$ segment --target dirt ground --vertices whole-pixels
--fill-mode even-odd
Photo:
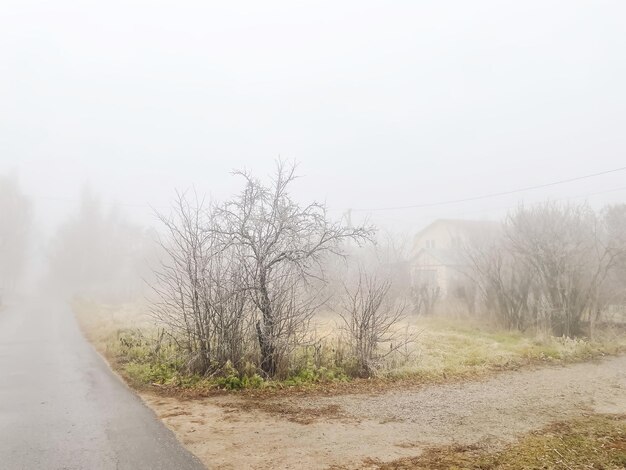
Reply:
[[[275,469],[376,468],[375,461],[388,461],[418,455],[428,447],[452,444],[481,444],[495,449],[523,434],[559,420],[583,415],[590,412],[626,413],[626,355],[599,362],[504,373],[487,380],[389,391],[384,393],[331,396],[290,396],[259,398],[231,395],[183,401],[144,393],[142,397],[174,432],[180,441],[211,469]]]

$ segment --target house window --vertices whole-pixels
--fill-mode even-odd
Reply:
[[[426,248],[433,249],[435,248],[435,240],[426,240]]]

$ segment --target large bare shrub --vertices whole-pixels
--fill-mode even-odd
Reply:
[[[213,214],[197,196],[190,200],[184,193],[178,195],[173,211],[168,216],[160,215],[160,219],[167,230],[167,237],[161,241],[164,257],[156,273],[157,282],[154,287],[159,299],[154,305],[153,313],[158,320],[169,327],[171,333],[188,355],[190,371],[204,373],[229,362],[239,366],[244,354],[245,317],[247,305],[242,276],[244,276],[231,247],[222,244],[213,227]]]
[[[540,286],[545,313],[554,334],[569,336],[580,333],[582,319],[592,306],[599,286],[606,274],[608,254],[598,238],[596,216],[587,205],[578,205],[547,203],[530,208],[520,208],[509,216],[505,225],[505,233],[511,250],[526,267],[530,268]]]
[[[236,172],[245,180],[245,188],[238,197],[220,206],[215,212],[219,221],[214,230],[223,245],[232,247],[241,266],[246,292],[257,313],[255,325],[260,354],[260,367],[267,376],[275,376],[284,357],[307,325],[317,298],[316,292],[310,292],[311,281],[324,275],[321,260],[327,254],[342,255],[341,244],[350,240],[359,242],[369,239],[372,233],[371,229],[364,227],[350,228],[329,220],[325,205],[318,203],[301,205],[292,199],[289,193],[290,186],[296,178],[294,165],[286,165],[279,161],[272,183],[268,186],[246,172]]]
[[[609,291],[605,298],[608,303],[626,303],[626,204],[619,204],[606,207],[602,214],[602,220],[603,240],[609,257],[607,265],[611,281],[607,287]]]
[[[606,253],[605,260],[606,275],[604,281],[598,285],[596,299],[590,317],[591,326],[600,321],[603,313],[609,311],[620,314],[625,318],[626,304],[626,204],[618,204],[606,207],[600,215],[599,226],[599,241]]]
[[[345,227],[328,219],[324,205],[316,203],[303,206],[294,201],[289,194],[290,184],[296,179],[294,167],[279,162],[273,181],[267,186],[246,172],[235,172],[245,180],[245,188],[239,196],[223,204],[207,208],[197,198],[191,201],[183,194],[179,196],[172,215],[159,217],[169,233],[162,245],[166,256],[158,272],[156,289],[160,299],[153,311],[160,321],[168,325],[189,355],[193,370],[206,372],[229,361],[237,367],[245,354],[243,346],[252,333],[258,346],[258,363],[266,377],[273,377],[285,371],[290,354],[305,338],[310,318],[324,299],[320,294],[324,276],[323,259],[328,255],[343,255],[342,243],[349,241],[363,242],[371,237],[372,230],[365,227]]]
[[[404,310],[404,305],[391,301],[389,295],[392,285],[390,280],[367,272],[360,268],[354,285],[345,285],[345,291],[344,302],[338,312],[342,320],[342,325],[351,348],[353,357],[356,362],[356,374],[362,376],[369,376],[374,373],[386,357],[404,347],[412,339],[403,335],[399,327],[405,317]],[[383,350],[382,345],[387,345]]]
[[[468,258],[474,271],[474,278],[482,297],[484,305],[488,312],[492,313],[501,324],[508,328],[523,330],[534,324],[537,316],[537,298],[534,291],[535,285],[532,271],[508,250],[503,240],[493,240],[488,243],[476,243],[467,249]]]
[[[619,212],[614,212],[612,218],[601,219],[585,204],[580,205],[546,203],[527,208],[521,207],[510,214],[505,221],[503,235],[489,245],[475,246],[468,251],[486,306],[496,313],[506,326],[521,329],[531,326],[546,328],[556,335],[572,336],[581,333],[584,322],[598,317],[617,286],[609,287],[607,279],[625,253],[619,229],[621,221]]]

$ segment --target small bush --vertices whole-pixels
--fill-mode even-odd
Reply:
[[[235,390],[261,388],[264,384],[263,378],[255,372],[251,364],[249,363],[245,365],[245,369],[249,372],[241,374],[229,361],[219,371],[219,377],[213,381],[219,388],[227,390]]]
[[[290,386],[298,386],[316,383],[333,382],[344,382],[349,380],[349,378],[345,373],[343,369],[321,367],[317,368],[311,367],[307,367],[299,370],[284,381],[285,385]]]
[[[109,352],[113,352],[117,361],[123,365],[123,369],[133,382],[144,384],[154,383],[163,384],[183,381],[179,375],[184,365],[179,353],[172,344],[162,344],[162,336],[158,339],[148,337],[140,330],[119,330],[117,334],[117,341],[110,345]],[[183,382],[191,382],[195,380],[192,376],[187,376]]]
[[[125,370],[129,377],[134,381],[143,384],[148,384],[152,383],[165,384],[170,382],[175,378],[177,373],[176,369],[166,364],[155,364],[131,362],[125,365]]]
[[[240,377],[236,375],[230,375],[216,379],[215,383],[216,383],[218,387],[227,390],[231,390],[252,389],[261,388],[264,384],[263,378],[257,374]]]

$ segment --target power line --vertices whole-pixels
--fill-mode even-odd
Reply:
[[[549,199],[549,201],[556,202],[570,201],[576,199],[580,199],[589,198],[594,196],[617,192],[626,190],[626,186],[622,186],[616,188],[595,192],[579,195],[564,197],[553,199]],[[482,213],[500,211],[506,211],[514,209],[519,206],[515,205],[510,205],[506,206],[494,207],[491,208],[471,211],[458,215],[462,217],[468,215],[478,214]],[[538,201],[529,204],[532,206],[533,205],[541,204],[543,201]],[[431,216],[431,218],[435,218],[435,216]]]
[[[483,209],[464,211],[462,213],[446,214],[445,215],[432,213],[428,215],[424,215],[412,220],[426,221],[432,221],[439,218],[463,218],[469,216],[474,216],[478,214],[484,214],[496,212],[502,213],[520,207],[517,205],[506,205],[508,206],[491,207]],[[553,202],[575,200],[573,199],[589,198],[595,196],[622,191],[626,191],[626,186],[622,186],[616,188],[590,193],[558,198],[549,200]],[[538,204],[542,204],[540,200],[529,204],[531,206]],[[399,219],[393,218],[392,221],[397,222],[404,219]]]
[[[366,212],[385,211],[410,209],[440,206],[460,203],[492,198],[507,195],[533,190],[540,189],[548,187],[577,181],[626,170],[626,166],[613,169],[586,175],[538,185],[525,187],[512,190],[453,200],[448,200],[429,203],[401,206],[396,206],[376,208],[362,208],[352,209],[352,211]]]
[[[600,172],[539,185],[525,187],[512,190],[459,199],[440,201],[429,203],[401,206],[397,206],[374,208],[365,208],[347,209],[341,210],[344,214],[348,212],[371,212],[400,210],[441,206],[486,199],[549,187],[564,184],[626,170],[626,166]],[[100,201],[101,204],[108,206],[147,209],[153,212],[156,209],[168,209],[170,206],[153,206],[149,204],[136,203],[132,202],[116,202]],[[57,202],[67,202],[76,203],[80,200],[72,198],[36,196],[35,199],[38,199]],[[603,194],[605,192],[600,192],[589,195]],[[611,192],[622,189],[618,188],[607,192]]]

